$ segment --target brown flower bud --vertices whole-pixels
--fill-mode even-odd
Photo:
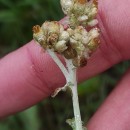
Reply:
[[[93,4],[94,3],[97,8],[98,6],[98,0],[93,0]]]
[[[80,60],[80,67],[83,67],[87,65],[87,59],[85,57],[81,57]]]
[[[76,57],[77,55],[77,53],[75,49],[74,49],[69,45],[67,49],[63,52],[64,57],[67,59],[72,59]]]
[[[86,4],[87,1],[85,0],[79,0],[77,1],[81,4]]]
[[[39,25],[37,25],[33,27],[33,36],[34,40],[40,44],[45,50],[46,47],[46,36],[45,38],[44,34]]]
[[[42,28],[38,25],[35,25],[35,27],[34,25],[32,29],[33,33],[39,33],[41,29]]]
[[[83,67],[87,65],[87,59],[83,56],[75,58],[72,60],[74,66],[77,67]]]
[[[98,47],[100,43],[100,42],[99,38],[95,38],[93,39],[89,42],[87,46],[88,46],[88,47],[91,51],[95,51]]]
[[[39,43],[45,50],[47,47],[46,42],[43,40],[42,39]]]

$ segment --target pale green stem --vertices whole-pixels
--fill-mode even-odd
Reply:
[[[76,130],[82,130],[82,124],[80,111],[79,104],[78,96],[77,87],[76,73],[76,68],[73,72],[73,77],[74,75],[73,79],[74,77],[73,82],[74,80],[74,85],[72,87],[72,99],[73,103],[74,115],[75,120]]]
[[[73,106],[74,112],[75,126],[75,130],[83,130],[82,124],[80,111],[79,106],[78,96],[77,87],[77,78],[76,74],[77,70],[73,65],[72,60],[69,60],[65,59],[66,63],[67,69],[65,67],[58,57],[57,56],[52,50],[48,49],[47,50],[47,51],[50,55],[54,61],[58,66],[64,75],[66,79],[67,84],[69,82],[71,82],[71,86],[70,87],[72,91],[72,96]]]
[[[47,51],[54,61],[58,66],[64,75],[66,79],[67,82],[69,82],[69,74],[67,70],[63,64],[60,60],[55,53],[55,52],[52,51],[54,50],[47,49]]]
[[[77,85],[77,75],[76,77],[77,73],[77,69],[73,66],[72,61],[73,60],[66,60],[67,67],[69,71],[71,80],[72,86],[70,86],[70,87],[72,91],[72,99],[74,112],[75,126],[75,130],[83,130],[83,128],[82,124],[80,111],[79,104],[78,96]]]

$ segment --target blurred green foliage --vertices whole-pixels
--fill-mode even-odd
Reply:
[[[58,20],[63,17],[63,13],[62,13],[60,5],[59,0],[0,0],[0,53],[5,54],[21,46],[32,39],[32,27],[37,24],[41,24],[46,20]]]
[[[0,57],[1,57],[11,51],[16,49],[26,43],[32,39],[32,26],[36,24],[42,24],[46,20],[60,20],[63,16],[59,2],[59,0],[4,0],[0,0]],[[9,117],[4,119],[0,121],[0,130],[55,130],[53,129],[60,130],[72,130],[65,122],[66,119],[73,117],[71,97],[71,94],[68,90],[66,94],[61,92],[55,99],[49,98],[35,106],[25,111]],[[88,120],[94,113],[106,97],[111,91],[114,87],[121,76],[126,70],[130,64],[129,62],[125,62],[119,64],[100,75],[97,76],[79,85],[79,95],[80,103],[82,118],[86,124]]]

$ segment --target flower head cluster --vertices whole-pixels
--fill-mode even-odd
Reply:
[[[87,64],[87,60],[90,56],[97,48],[99,45],[99,29],[95,27],[87,31],[86,28],[88,25],[95,26],[96,23],[97,25],[97,19],[96,21],[95,16],[97,13],[97,4],[96,0],[88,2],[85,0],[61,0],[61,2],[62,8],[65,14],[69,16],[70,26],[67,27],[69,28],[64,29],[64,26],[58,22],[57,21],[53,21],[49,22],[49,21],[44,22],[42,26],[37,25],[33,27],[33,36],[34,40],[38,42],[45,50],[49,49],[62,55],[67,59],[72,59],[73,65],[76,67],[81,67],[86,65]]]
[[[87,0],[61,0],[62,9],[65,14],[69,17],[69,23],[72,28],[75,28],[75,26],[80,26],[78,25],[87,26],[92,26],[96,25],[98,21],[95,18],[95,17],[97,13],[97,0],[93,0],[93,2],[91,1],[88,2]]]
[[[60,53],[66,50],[67,48],[66,44],[69,39],[69,34],[65,31],[64,30],[63,26],[56,21],[48,22],[46,21],[41,27],[38,25],[34,26],[33,29],[34,35],[33,33],[33,38],[45,49],[51,49],[56,52]]]
[[[64,26],[55,21],[49,22],[46,21],[41,27],[38,25],[34,26],[33,29],[34,34],[33,35],[34,39],[45,49],[50,49],[55,52],[62,54],[66,59],[72,59],[73,61],[73,65],[77,67],[86,65],[87,61],[87,60],[92,52],[97,48],[99,44],[98,40],[99,34],[99,30],[96,28],[92,29],[88,32],[83,26],[78,26],[74,29],[68,28],[66,30],[62,27]]]

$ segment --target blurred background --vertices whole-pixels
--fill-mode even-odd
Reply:
[[[32,26],[37,24],[41,25],[45,20],[60,20],[64,16],[61,10],[59,0],[0,0],[0,57],[2,57],[8,53],[22,46],[28,42],[32,39]],[[71,99],[71,95],[69,91],[65,93],[60,93],[54,98],[49,98],[27,110],[4,119],[0,120],[0,130],[55,130],[53,129],[60,130],[72,130],[64,121],[69,118],[73,118],[72,104]],[[128,61],[119,64],[99,75],[80,84],[78,88],[82,119],[86,125],[87,122],[95,112],[100,105],[104,100],[108,94],[112,91],[117,82],[121,77],[121,76],[126,70],[130,64]]]

